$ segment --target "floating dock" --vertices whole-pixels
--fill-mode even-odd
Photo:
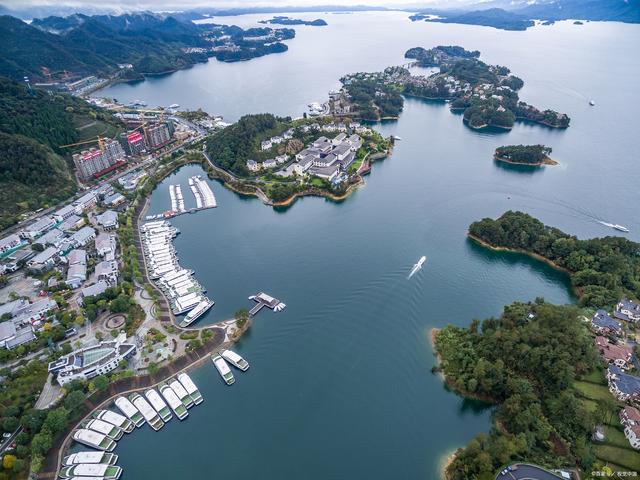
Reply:
[[[250,300],[254,300],[257,304],[249,312],[249,316],[253,317],[255,315],[264,307],[269,308],[276,312],[283,310],[287,306],[279,300],[263,292],[260,292],[257,294],[249,297]]]
[[[180,184],[173,184],[169,185],[169,191],[171,202],[171,209],[162,214],[154,215],[150,215],[145,218],[148,220],[152,220],[160,218],[169,218],[186,213],[194,213],[198,211],[217,207],[217,202],[214,194],[207,181],[203,179],[199,175],[188,178],[189,187],[195,199],[196,206],[188,209],[185,206],[184,198]]]

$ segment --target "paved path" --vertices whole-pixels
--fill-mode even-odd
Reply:
[[[496,476],[496,480],[557,480],[563,478],[550,472],[540,467],[531,465],[517,464],[518,469],[504,474],[500,473]]]

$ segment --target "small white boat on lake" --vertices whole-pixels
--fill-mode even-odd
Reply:
[[[104,464],[113,465],[117,463],[118,455],[116,454],[100,451],[81,451],[79,452],[73,453],[64,457],[63,462],[63,466],[70,466],[80,464]]]
[[[159,390],[162,395],[167,402],[174,413],[181,421],[188,416],[188,412],[185,406],[171,387],[165,384],[159,385]]]
[[[212,355],[212,361],[217,370],[224,381],[228,385],[232,385],[235,381],[233,374],[225,360],[219,355]]]
[[[180,382],[187,392],[192,399],[195,405],[199,405],[204,400],[200,392],[188,374],[182,373],[177,376],[178,381]]]
[[[242,371],[246,371],[249,367],[249,363],[245,359],[235,352],[231,350],[223,350],[221,353],[222,358],[232,365]]]

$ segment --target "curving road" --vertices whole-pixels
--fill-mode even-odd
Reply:
[[[563,478],[540,467],[529,465],[517,464],[517,470],[508,472],[505,474],[500,473],[496,476],[496,480],[557,480]]]

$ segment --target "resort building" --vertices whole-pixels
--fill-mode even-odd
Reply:
[[[622,299],[616,306],[614,312],[614,317],[629,322],[633,323],[640,322],[640,305],[632,301],[627,299]]]
[[[55,226],[57,222],[53,217],[46,216],[39,219],[35,222],[25,228],[19,235],[25,239],[32,240],[42,235]]]
[[[247,160],[246,165],[248,170],[252,172],[256,172],[260,169],[260,165],[254,160]]]
[[[106,210],[106,211],[96,216],[96,221],[106,230],[113,230],[118,228],[118,215],[115,211],[111,210]]]
[[[54,375],[61,386],[75,379],[86,380],[96,376],[105,374],[117,368],[120,361],[128,359],[135,354],[136,349],[135,344],[125,343],[126,338],[124,334],[120,334],[117,339],[113,341],[103,342],[97,345],[77,350],[53,362],[49,363],[48,371]]]
[[[66,233],[67,233],[81,227],[84,223],[84,219],[76,214],[69,217],[57,226],[58,229]]]
[[[90,242],[95,239],[96,233],[92,227],[86,226],[71,235],[70,240],[71,244],[75,247],[79,247],[87,245]]]
[[[640,426],[640,410],[634,407],[626,406],[620,411],[619,416],[621,424],[625,427],[636,426]]]
[[[628,440],[631,446],[635,449],[640,449],[640,426],[635,425],[633,426],[629,426],[624,429],[625,436]]]
[[[628,369],[632,367],[631,359],[632,357],[633,351],[632,347],[625,345],[619,345],[611,342],[605,337],[601,336],[597,336],[595,340],[596,346],[602,357],[607,363],[613,364],[623,369]]]
[[[103,261],[95,265],[95,275],[98,280],[102,280],[107,282],[111,285],[116,285],[118,281],[118,266],[117,261],[114,260],[110,261]]]
[[[57,248],[63,243],[65,236],[63,232],[59,228],[54,228],[43,235],[33,242],[34,245],[39,245],[43,247],[49,246],[53,246]]]
[[[57,222],[61,222],[65,220],[75,214],[75,207],[72,205],[68,205],[64,207],[63,207],[55,212],[54,211],[53,217]]]
[[[78,288],[87,280],[87,271],[86,252],[85,250],[75,249],[70,252],[67,256],[68,271],[67,272],[67,278],[66,282],[69,287],[73,289]]]
[[[48,247],[43,251],[39,253],[28,262],[27,266],[29,270],[35,273],[43,273],[50,270],[57,262],[59,258],[59,252],[57,248],[53,247]]]
[[[95,240],[95,245],[96,251],[99,257],[105,258],[107,260],[113,260],[115,256],[116,248],[116,237],[114,234],[106,233],[99,233]]]
[[[81,305],[82,301],[82,298],[90,297],[99,295],[103,293],[110,286],[104,281],[98,281],[96,284],[86,287],[81,290],[81,297],[78,301]]]
[[[94,207],[97,203],[97,194],[93,191],[91,191],[81,197],[72,204],[75,206],[75,213],[78,215],[82,215],[83,212]]]
[[[0,240],[0,254],[5,253],[9,251],[22,245],[23,243],[18,234],[12,234]]]
[[[598,310],[594,315],[591,322],[592,327],[597,333],[602,334],[606,334],[621,335],[623,330],[622,329],[622,324],[618,322],[607,313],[603,310]]]
[[[609,365],[607,373],[607,377],[609,384],[609,389],[616,398],[621,401],[626,401],[640,398],[640,377],[633,376],[626,373],[619,367],[613,365]]]

